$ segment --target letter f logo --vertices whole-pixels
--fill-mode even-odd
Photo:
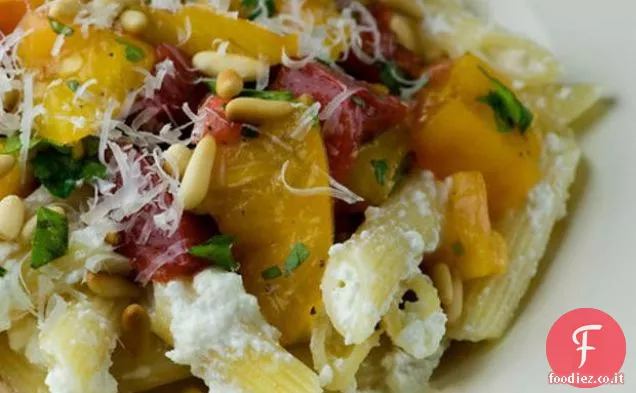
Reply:
[[[580,369],[586,363],[586,359],[587,351],[591,350],[595,350],[596,348],[587,345],[588,341],[588,331],[593,330],[601,330],[603,325],[585,325],[575,330],[572,336],[572,339],[575,344],[580,345],[576,350],[581,352],[581,360],[580,364],[578,368]],[[582,333],[582,339],[580,343],[577,337],[579,333]]]

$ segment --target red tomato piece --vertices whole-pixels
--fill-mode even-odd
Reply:
[[[241,139],[241,123],[233,122],[228,120],[225,114],[224,106],[230,100],[211,95],[206,100],[200,108],[199,113],[205,110],[205,117],[203,123],[203,127],[204,133],[210,133],[218,143],[229,144],[238,143]]]
[[[353,96],[346,99],[325,122],[323,129],[324,139],[329,159],[330,169],[333,177],[340,182],[346,183],[355,158],[361,145],[366,141],[404,120],[407,114],[407,108],[397,97],[376,93],[368,83],[357,81],[348,76],[316,63],[311,63],[299,69],[281,68],[271,89],[290,91],[295,94],[309,94],[322,105],[323,111],[334,98],[346,89],[354,89],[359,90]]]
[[[384,5],[378,3],[368,6],[370,12],[375,17],[380,35],[379,39],[380,41],[379,47],[381,55],[388,61],[392,61],[403,71],[409,76],[414,79],[419,78],[424,70],[424,65],[418,56],[397,42],[397,39],[390,27],[390,23],[393,12],[391,9]],[[368,64],[359,59],[353,52],[350,52],[348,58],[341,64],[346,71],[352,75],[360,79],[375,83],[381,83],[380,73],[381,67],[377,64]],[[374,50],[374,40],[372,32],[363,32],[360,37],[362,41],[362,48],[365,53],[371,55]]]

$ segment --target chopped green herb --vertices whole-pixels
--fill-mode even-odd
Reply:
[[[228,271],[237,271],[239,268],[239,263],[233,258],[232,250],[234,239],[232,236],[224,235],[218,235],[201,244],[191,247],[189,251],[190,255],[208,260],[208,261],[213,262],[214,266],[221,268]]]
[[[295,270],[304,262],[309,258],[310,252],[306,245],[300,242],[296,242],[293,246],[285,262],[284,269],[287,274],[291,273]]]
[[[412,162],[413,158],[413,153],[407,153],[402,159],[400,163],[396,169],[393,176],[393,186],[390,193],[392,194],[402,183],[408,172]]]
[[[52,29],[56,34],[60,35],[69,36],[73,34],[74,33],[74,29],[55,19],[49,17],[49,23]]]
[[[277,266],[271,266],[261,272],[261,275],[264,280],[270,280],[281,277],[283,274],[282,270]]]
[[[380,62],[376,63],[380,69],[380,79],[383,84],[389,89],[392,94],[399,95],[401,90],[404,86],[399,82],[398,78],[403,79],[408,79],[404,72],[393,62],[388,61],[386,62]]]
[[[210,80],[208,80],[203,83],[205,83],[212,94],[216,95],[216,80],[214,79]]]
[[[386,159],[380,160],[371,160],[371,164],[373,168],[375,178],[377,183],[381,185],[385,185],[386,179],[387,174],[390,169],[388,163]]]
[[[87,156],[92,157],[96,157],[98,156],[99,148],[99,143],[100,141],[99,137],[92,136],[88,136],[82,140],[85,150]]]
[[[121,44],[125,46],[125,55],[127,60],[134,63],[138,62],[144,59],[145,55],[143,50],[141,48],[130,42],[121,38],[116,38],[116,41]]]
[[[4,147],[1,152],[3,154],[15,154],[19,152],[22,148],[22,144],[20,138],[18,134],[5,138],[5,143]],[[29,149],[32,149],[44,142],[41,138],[32,138],[30,142]]]
[[[249,139],[253,139],[258,137],[259,135],[258,129],[252,126],[247,125],[243,125],[241,128],[241,136],[244,138]]]
[[[455,255],[460,257],[464,255],[465,254],[465,250],[463,244],[459,241],[455,241],[451,246],[451,248],[453,252]]]
[[[249,11],[251,10],[250,14],[248,15],[248,19],[251,20],[257,19],[263,12],[263,8],[265,8],[267,18],[275,15],[276,11],[274,0],[263,0],[261,5],[261,0],[241,0],[241,6]]]
[[[267,100],[286,101],[292,101],[294,98],[294,94],[288,91],[272,91],[260,90],[244,88],[241,92],[239,96],[247,97],[251,97],[263,99]]]
[[[69,230],[66,216],[44,207],[40,207],[37,212],[37,222],[32,243],[31,268],[37,269],[66,254],[68,247],[68,234]]]
[[[77,80],[68,80],[66,83],[66,84],[72,92],[76,92],[77,90],[81,85]]]
[[[353,95],[352,98],[353,102],[358,106],[363,108],[366,107],[367,103],[364,99],[356,95]]]
[[[40,151],[31,161],[35,177],[55,196],[62,198],[67,198],[73,191],[79,181],[90,181],[96,178],[101,178],[105,176],[106,172],[106,168],[92,157],[88,157],[84,159],[80,160],[73,159],[69,148],[62,147],[58,147],[50,145],[47,149]]]
[[[490,106],[493,111],[499,132],[509,132],[517,128],[521,134],[525,133],[532,123],[533,119],[533,114],[518,99],[515,94],[502,83],[490,75],[482,68],[481,70],[488,78],[491,82],[494,88],[488,94],[477,99],[480,102]]]
[[[0,278],[2,278],[7,274],[7,270],[3,267],[0,267]]]

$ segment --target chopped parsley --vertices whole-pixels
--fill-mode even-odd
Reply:
[[[293,246],[285,262],[284,268],[287,274],[292,272],[298,268],[303,263],[309,258],[310,252],[306,245],[300,242],[296,242]]]
[[[4,141],[5,143],[3,148],[0,153],[5,154],[17,154],[21,150],[22,146],[21,140],[18,134],[8,137]],[[32,149],[44,142],[42,139],[36,138],[32,138],[30,142],[29,149]]]
[[[393,185],[391,191],[392,194],[397,189],[401,185],[409,170],[413,159],[413,153],[407,153],[403,158],[396,169],[393,176]]]
[[[480,102],[489,106],[493,110],[497,127],[500,132],[509,132],[517,128],[522,135],[526,132],[532,123],[533,119],[533,114],[518,99],[514,93],[502,83],[490,75],[481,67],[482,72],[490,80],[494,88],[488,94],[477,99]]]
[[[274,0],[241,0],[241,6],[250,12],[247,18],[250,20],[254,20],[261,16],[264,8],[267,18],[275,16],[276,10]]]
[[[0,266],[0,278],[2,278],[7,274],[7,270],[5,268]]]
[[[286,101],[292,101],[294,98],[294,94],[288,91],[273,91],[260,90],[244,88],[239,95],[243,97],[251,97],[263,99],[267,100]]]
[[[262,278],[265,280],[270,280],[278,278],[282,276],[283,274],[282,270],[277,266],[273,266],[263,270],[261,273]]]
[[[56,19],[52,18],[49,17],[49,23],[51,28],[56,34],[66,36],[70,36],[74,33],[74,29],[71,27],[61,22]]]
[[[254,139],[258,137],[259,135],[258,129],[252,126],[248,125],[243,125],[241,128],[241,136],[246,139]]]
[[[390,170],[389,165],[386,159],[380,160],[371,160],[371,165],[372,165],[376,182],[382,186],[386,184],[386,178],[389,171]]]
[[[207,241],[199,245],[194,246],[189,249],[189,254],[193,256],[208,260],[213,263],[213,265],[228,271],[234,272],[238,270],[240,266],[232,254],[232,249],[234,242],[234,237],[226,235],[215,235]]]
[[[77,80],[68,80],[66,83],[66,84],[72,92],[76,92],[81,85]]]
[[[367,104],[367,103],[363,98],[356,95],[353,95],[352,97],[352,101],[358,106],[362,108],[365,108]]]
[[[32,243],[31,267],[37,269],[66,254],[68,247],[68,231],[69,233],[68,221],[65,215],[56,212],[45,207],[40,207],[37,212],[37,222]]]
[[[97,178],[103,178],[106,174],[106,168],[94,157],[88,156],[79,160],[72,157],[71,149],[66,147],[60,147],[52,145],[48,145],[47,147],[39,151],[31,161],[35,177],[55,196],[61,198],[68,198],[80,181],[91,181]]]
[[[460,257],[464,255],[465,253],[465,249],[463,245],[460,241],[456,241],[451,245],[451,249],[456,256]]]
[[[116,38],[116,41],[121,44],[125,46],[125,56],[128,61],[135,63],[140,61],[144,59],[145,57],[144,51],[141,48],[130,42],[121,38]]]

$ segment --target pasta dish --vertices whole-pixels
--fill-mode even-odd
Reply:
[[[0,0],[0,375],[0,393],[91,393],[178,392],[251,393],[408,393],[425,391],[446,349],[456,341],[480,342],[504,335],[544,253],[555,221],[562,218],[581,154],[569,125],[600,99],[597,86],[561,82],[562,67],[547,49],[479,17],[466,1],[457,0]]]

